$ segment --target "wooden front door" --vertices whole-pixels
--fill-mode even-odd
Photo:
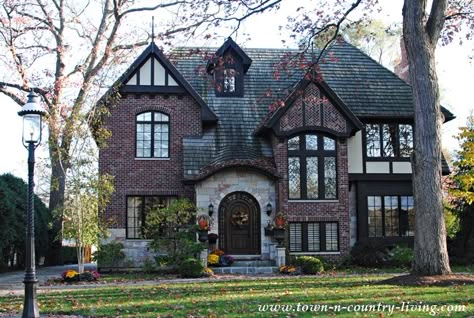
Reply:
[[[226,196],[222,201],[219,207],[219,233],[220,247],[225,253],[233,255],[251,255],[260,254],[260,211],[258,203],[253,196],[244,192],[235,192]]]

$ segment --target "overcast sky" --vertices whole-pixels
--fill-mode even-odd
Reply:
[[[442,97],[442,104],[456,115],[456,119],[444,125],[443,130],[443,147],[452,152],[459,144],[453,137],[458,131],[458,127],[465,125],[467,117],[474,107],[474,90],[472,86],[474,82],[474,67],[473,62],[469,60],[468,55],[473,53],[474,45],[472,41],[461,46],[454,44],[444,47],[438,47],[437,52],[438,74]],[[26,164],[27,152],[21,143],[21,133],[22,127],[21,118],[16,114],[21,108],[0,94],[0,174],[8,172],[26,179]],[[235,41],[244,47],[258,47],[277,48],[282,47],[282,35],[277,28],[286,20],[287,12],[296,6],[297,1],[284,1],[281,10],[268,15],[261,15],[253,17],[243,25],[242,31],[233,36]],[[397,21],[401,21],[402,0],[382,0],[383,10],[378,17],[388,24]],[[250,35],[250,41],[243,35],[244,31]],[[199,43],[189,42],[189,45],[199,45]],[[39,155],[45,157],[44,149]],[[212,43],[217,46],[222,43]]]

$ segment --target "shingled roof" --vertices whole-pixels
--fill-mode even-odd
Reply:
[[[179,71],[206,103],[210,109],[218,118],[217,125],[204,128],[202,138],[184,138],[184,171],[186,179],[204,178],[203,171],[212,174],[214,168],[225,166],[225,162],[232,162],[234,166],[240,160],[244,166],[246,162],[260,162],[262,166],[268,166],[272,158],[272,149],[268,139],[264,137],[255,136],[255,131],[269,115],[275,104],[287,98],[303,77],[303,70],[295,70],[290,74],[282,73],[277,80],[274,76],[277,64],[289,54],[297,54],[298,51],[275,49],[245,49],[245,53],[252,60],[252,64],[244,78],[244,97],[216,97],[212,77],[205,72],[209,56],[214,55],[215,49],[180,48],[174,51],[171,58]],[[357,118],[413,118],[414,112],[411,87],[393,73],[344,40],[338,40],[333,44],[325,55],[327,58],[319,65],[324,80],[337,96]],[[446,120],[455,118],[450,112],[443,109]],[[275,170],[270,166],[266,171],[270,173]]]

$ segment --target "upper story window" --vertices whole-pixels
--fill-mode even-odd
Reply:
[[[241,61],[230,54],[228,54],[219,60],[213,70],[215,85],[215,90],[216,96],[221,97],[239,97],[243,96],[244,84],[244,70]]]
[[[315,134],[302,134],[289,139],[288,142],[288,170],[289,192],[289,199],[299,199],[320,200],[337,199],[337,193],[336,149],[336,140],[326,136]]]
[[[225,69],[224,71],[223,90],[224,93],[234,93],[236,90],[236,71],[233,69]]]
[[[136,116],[136,158],[169,158],[169,116],[160,112],[145,112]]]
[[[366,153],[368,158],[382,158],[405,157],[409,157],[413,149],[413,127],[409,124],[366,124],[365,128],[366,134]]]

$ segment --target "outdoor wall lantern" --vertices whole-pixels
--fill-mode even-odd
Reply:
[[[22,143],[28,151],[28,177],[27,214],[26,244],[25,259],[25,275],[24,279],[25,291],[23,311],[22,318],[40,317],[37,301],[36,291],[38,282],[35,270],[35,249],[34,226],[34,176],[35,150],[41,142],[42,128],[42,119],[46,112],[41,107],[39,103],[39,96],[32,91],[28,95],[28,101],[17,114],[23,118],[23,130]]]
[[[213,203],[209,204],[208,209],[208,215],[211,216],[213,215],[214,211],[214,206],[211,204]]]
[[[266,207],[266,212],[268,216],[270,216],[272,212],[272,207],[271,203],[268,203]]]

